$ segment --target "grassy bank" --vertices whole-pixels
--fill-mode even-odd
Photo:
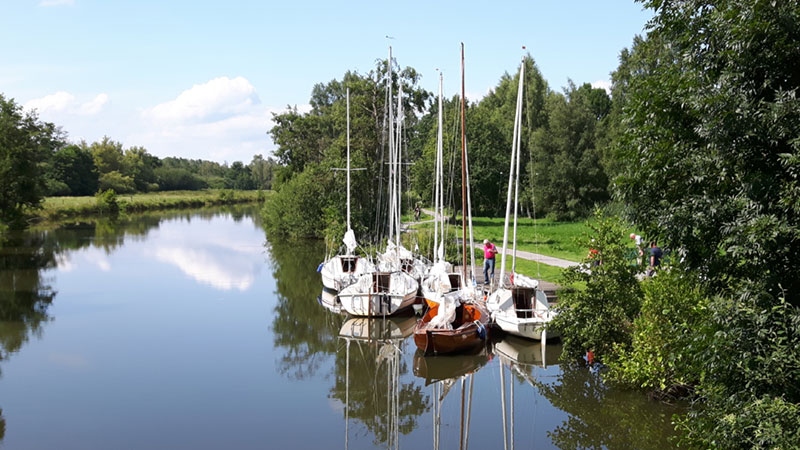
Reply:
[[[586,256],[588,249],[577,241],[584,234],[590,231],[585,222],[556,222],[546,219],[536,219],[520,218],[518,222],[517,235],[517,249],[577,262],[582,261]],[[475,236],[475,242],[480,242],[484,239],[488,239],[498,246],[502,245],[504,218],[493,218],[477,217],[472,219]],[[519,258],[517,258],[517,272],[534,278],[552,282],[558,282],[561,274],[561,268]],[[432,224],[421,224],[414,227],[418,229],[425,229],[432,228]],[[482,265],[482,255],[476,251],[476,257]],[[507,270],[510,270],[510,262],[507,262]],[[512,231],[508,233],[510,241]],[[460,231],[460,223],[456,228]]]
[[[117,196],[117,202],[121,212],[137,212],[181,208],[196,208],[210,206],[260,202],[270,193],[262,191],[240,191],[211,189],[199,191],[175,191],[139,194],[123,195]],[[83,197],[50,197],[46,198],[40,209],[30,211],[30,215],[41,220],[57,220],[74,217],[103,215],[103,209],[94,196]]]

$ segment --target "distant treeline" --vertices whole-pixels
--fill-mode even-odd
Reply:
[[[99,190],[112,189],[119,194],[160,191],[213,189],[270,189],[276,162],[270,158],[266,159],[256,154],[248,165],[238,161],[228,165],[206,160],[169,157],[161,159],[149,153],[145,148],[136,146],[124,149],[122,144],[105,136],[101,141],[90,143],[68,144],[56,147],[42,165],[46,186],[45,194],[49,196],[75,196],[92,195]]]
[[[162,159],[149,153],[145,148],[136,146],[125,149],[122,144],[107,137],[92,143],[70,143],[65,132],[57,125],[39,120],[35,112],[27,112],[12,99],[8,99],[0,93],[0,225],[19,225],[26,209],[38,206],[45,196],[89,196],[101,191],[112,190],[118,194],[181,190],[222,189],[250,190],[271,188],[277,161],[256,154],[248,165],[237,160],[230,165],[205,160],[168,157]]]

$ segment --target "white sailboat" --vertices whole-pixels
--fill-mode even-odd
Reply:
[[[338,297],[343,309],[349,314],[359,316],[384,316],[391,315],[413,304],[419,287],[419,280],[426,271],[424,264],[414,258],[412,253],[400,244],[400,146],[394,143],[399,142],[402,121],[398,121],[397,134],[398,139],[395,139],[394,117],[391,102],[391,46],[389,52],[387,80],[388,99],[390,166],[389,189],[389,240],[385,251],[378,256],[378,265],[373,271],[361,275],[352,283],[341,290]],[[398,109],[402,118],[402,84],[398,96]]]
[[[538,287],[538,281],[515,273],[517,216],[518,212],[519,171],[523,89],[525,62],[523,58],[520,70],[509,179],[503,242],[503,249],[500,268],[500,286],[488,296],[487,305],[495,325],[510,334],[546,342],[547,332],[546,325],[558,314],[548,302],[545,294]],[[507,281],[505,278],[505,264],[508,251],[508,235],[512,201],[514,206],[513,231],[512,271]],[[551,338],[558,335],[553,331],[549,330]],[[512,186],[514,189],[512,198]]]
[[[350,221],[350,116],[349,87],[346,92],[347,112],[347,166],[346,170],[347,184],[347,230],[344,236],[343,241],[346,250],[344,254],[335,255],[324,262],[320,269],[321,276],[324,287],[330,290],[339,291],[353,283],[362,275],[373,272],[375,268],[373,263],[366,258],[356,255],[354,252],[358,245]],[[335,304],[325,306],[337,307],[338,298],[327,296],[322,299],[331,299]]]

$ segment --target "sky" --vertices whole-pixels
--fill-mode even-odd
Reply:
[[[642,33],[653,12],[632,1],[513,1],[509,2],[461,1],[336,2],[315,0],[250,1],[118,0],[0,0],[0,93],[65,130],[70,140],[92,142],[107,136],[127,147],[140,146],[159,157],[173,156],[222,162],[251,161],[254,155],[270,156],[275,147],[268,133],[273,115],[293,105],[306,112],[313,85],[340,78],[349,70],[365,74],[375,67],[376,60],[386,58],[390,44],[397,64],[414,67],[422,75],[421,88],[438,90],[437,68],[443,72],[445,96],[460,92],[460,42],[465,44],[465,90],[472,101],[489,93],[505,72],[515,72],[525,51],[531,54],[552,90],[562,90],[569,80],[607,88],[621,50],[630,46],[635,35]]]

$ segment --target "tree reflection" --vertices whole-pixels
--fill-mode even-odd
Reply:
[[[323,362],[336,352],[338,341],[338,332],[343,322],[343,317],[327,312],[316,300],[322,289],[321,279],[315,269],[324,256],[324,244],[320,241],[300,241],[290,242],[276,239],[270,242],[268,248],[277,289],[277,304],[274,311],[272,325],[275,347],[285,349],[278,366],[280,373],[294,379],[305,379],[314,376]]]
[[[553,444],[562,449],[593,448],[622,448],[659,449],[669,445],[669,439],[675,434],[670,422],[671,415],[680,412],[680,407],[670,407],[650,400],[637,391],[623,390],[603,383],[599,374],[590,372],[583,364],[572,363],[561,365],[562,371],[554,383],[535,382],[541,393],[556,407],[569,414],[568,419],[549,434]]]
[[[42,274],[42,270],[55,267],[55,247],[45,237],[44,233],[21,232],[8,234],[0,237],[0,359],[7,359],[10,354],[18,352],[31,335],[39,335],[43,324],[50,320],[47,310],[56,294]]]

